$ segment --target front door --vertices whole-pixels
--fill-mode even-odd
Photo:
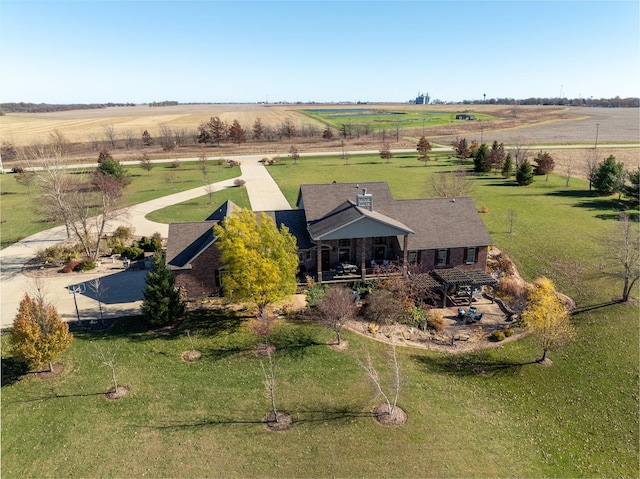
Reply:
[[[328,249],[323,249],[321,252],[321,267],[322,271],[327,271],[331,269],[330,262],[330,250]]]

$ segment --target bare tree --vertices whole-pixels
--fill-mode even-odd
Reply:
[[[123,131],[123,136],[126,150],[127,149],[133,149],[135,146],[135,135],[133,131],[129,129]]]
[[[289,155],[293,160],[294,164],[297,164],[298,160],[299,160],[300,156],[297,146],[293,145],[292,145],[289,150]]]
[[[599,164],[597,150],[598,149],[594,148],[588,151],[585,158],[586,164],[586,171],[589,182],[589,191],[593,190],[592,189],[592,184],[598,170]]]
[[[116,361],[116,356],[119,350],[120,345],[116,344],[112,351],[105,351],[95,343],[91,346],[93,346],[94,351],[94,355],[99,362],[110,369],[111,373],[111,378],[113,386],[112,390],[116,394],[118,394],[118,389],[119,387],[117,382],[115,369],[117,364]]]
[[[66,156],[69,151],[69,143],[67,139],[59,130],[55,129],[49,135],[50,142],[49,147],[54,151],[57,156]]]
[[[393,155],[390,149],[390,147],[388,143],[383,143],[382,147],[380,150],[380,157],[385,160],[386,163],[389,163]]]
[[[565,187],[568,187],[572,174],[573,170],[572,166],[572,162],[571,160],[567,160],[564,169]]]
[[[116,147],[116,138],[115,131],[113,125],[105,125],[103,128],[103,133],[105,140],[108,144],[111,149],[115,149]]]
[[[174,171],[170,171],[168,172],[167,172],[165,177],[166,181],[170,184],[172,190],[175,190],[175,182],[177,178],[177,173]]]
[[[337,344],[340,345],[341,341],[340,333],[345,323],[356,316],[358,308],[355,302],[355,296],[350,289],[343,287],[334,287],[327,291],[318,304],[318,309],[322,315],[320,320],[335,332]]]
[[[390,397],[385,392],[379,375],[374,366],[369,352],[367,352],[367,359],[366,363],[359,362],[360,366],[364,369],[375,386],[379,395],[383,397],[387,405],[387,414],[392,416],[396,408],[399,395],[401,382],[400,379],[400,372],[397,357],[395,343],[392,343],[393,376],[394,378],[391,393],[393,397],[391,401]]]
[[[100,316],[100,325],[104,324],[103,304],[103,300],[105,295],[107,291],[106,287],[99,277],[97,277],[89,282],[89,287],[91,291],[95,294],[96,299],[98,303]]]
[[[507,212],[507,217],[509,224],[509,234],[513,234],[513,227],[517,217],[515,210],[511,209],[510,208]]]
[[[215,190],[215,186],[209,182],[209,181],[206,177],[205,180],[205,184],[204,189],[205,191],[208,195],[209,199],[208,204],[213,204],[213,199]]]
[[[519,138],[514,142],[512,150],[513,152],[513,157],[515,161],[515,169],[517,170],[521,163],[527,158],[529,154],[528,147],[525,146],[522,139]]]
[[[141,168],[147,171],[149,177],[151,172],[151,171],[154,167],[154,165],[152,161],[145,152],[140,159]]]
[[[640,232],[638,226],[638,221],[632,221],[628,214],[622,214],[619,218],[619,233],[611,236],[611,241],[609,245],[609,250],[613,256],[613,259],[618,263],[620,268],[615,275],[623,278],[623,292],[621,302],[627,302],[628,301],[636,283],[640,278]]]
[[[37,178],[37,174],[33,171],[27,170],[23,170],[18,173],[15,177],[16,182],[21,185],[27,187],[29,196],[32,192],[32,188]]]
[[[271,351],[267,346],[266,351],[268,359],[268,368],[261,360],[261,367],[263,371],[264,378],[263,383],[271,403],[273,417],[273,421],[278,422],[278,414],[275,397],[276,389],[276,385],[275,366]]]
[[[164,122],[158,126],[160,126],[160,145],[164,151],[173,151],[176,147],[176,143],[173,136],[173,132]]]
[[[208,182],[207,159],[207,158],[204,148],[198,158],[200,169],[204,179],[207,184]]]
[[[438,197],[453,197],[468,196],[473,192],[475,185],[468,177],[464,169],[460,169],[448,172],[440,172],[430,177],[429,181],[431,188]]]

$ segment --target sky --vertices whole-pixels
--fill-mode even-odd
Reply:
[[[640,97],[639,1],[482,1],[364,1],[241,1],[200,1],[0,0],[0,102],[69,103],[142,103],[161,101],[229,103],[280,102],[405,102],[421,93],[445,102],[499,98],[563,97],[576,98]]]

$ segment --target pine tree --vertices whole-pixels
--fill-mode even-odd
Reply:
[[[532,165],[525,158],[521,163],[517,170],[516,175],[516,180],[519,186],[526,186],[532,183],[533,181],[534,174]]]
[[[505,159],[502,166],[501,173],[503,177],[503,178],[508,179],[513,175],[513,162],[510,152],[505,158]]]
[[[419,160],[424,162],[425,166],[428,160],[428,154],[432,147],[429,141],[426,137],[422,136],[419,141],[417,145],[417,150],[420,154]]]
[[[162,255],[158,253],[153,256],[152,261],[152,266],[147,275],[142,308],[142,312],[144,317],[149,323],[159,325],[171,324],[184,314],[185,310],[185,303],[181,300],[179,292],[175,286],[175,278],[173,274],[166,266]]]
[[[31,367],[40,367],[48,363],[49,371],[52,371],[52,362],[64,351],[69,347],[73,339],[73,335],[69,331],[68,324],[62,321],[56,309],[41,298],[33,299],[26,293],[20,304],[19,309],[10,332],[11,349],[15,358],[19,361],[26,363]]]
[[[613,155],[610,155],[609,157],[599,164],[595,172],[593,182],[593,186],[600,195],[610,195],[614,193],[620,193],[624,185],[624,163],[618,163]]]
[[[487,145],[483,143],[479,147],[474,155],[474,172],[491,172],[491,165],[489,157],[489,153]]]

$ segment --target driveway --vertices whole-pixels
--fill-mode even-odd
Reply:
[[[146,272],[124,270],[120,262],[105,262],[97,269],[86,273],[27,275],[23,273],[23,266],[36,255],[38,251],[66,240],[66,230],[62,225],[33,235],[0,251],[0,329],[11,327],[24,293],[33,291],[36,275],[40,277],[47,297],[57,309],[63,320],[74,320],[79,316],[81,320],[96,320],[100,318],[100,303],[102,303],[102,313],[105,318],[139,314],[145,283]],[[253,211],[261,211],[290,209],[290,205],[260,160],[263,155],[252,155],[232,158],[241,163],[241,177],[245,183]],[[133,226],[137,235],[150,236],[158,231],[165,238],[168,233],[168,225],[147,220],[145,216],[153,211],[204,195],[203,187],[174,194],[129,207],[126,216],[113,227],[123,224]],[[212,184],[215,191],[233,186],[234,179]],[[95,281],[100,278],[100,289],[104,291],[99,304],[95,289]],[[78,291],[74,296],[72,289]]]

